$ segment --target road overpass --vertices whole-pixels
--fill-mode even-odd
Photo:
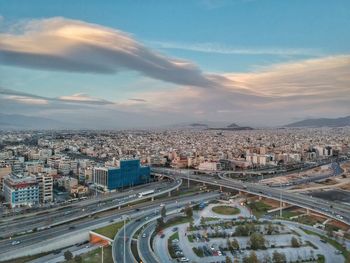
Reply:
[[[160,209],[160,204],[164,203],[167,206],[184,200],[187,203],[196,199],[200,200],[208,196],[212,197],[219,196],[219,193],[207,193],[203,194],[193,194],[185,196],[180,196],[168,197],[163,199],[137,204],[131,207],[126,207],[116,211],[106,211],[103,216],[94,218],[86,218],[67,225],[62,225],[41,231],[28,234],[11,239],[0,240],[0,257],[2,260],[6,260],[28,255],[32,255],[44,252],[56,250],[65,247],[73,245],[77,242],[81,242],[85,240],[82,240],[71,243],[70,238],[85,232],[86,234],[86,240],[88,240],[88,233],[92,230],[122,220],[122,216],[127,216],[132,219],[142,216],[144,219],[149,211],[151,213]],[[17,245],[13,245],[11,244],[14,239],[21,242]],[[74,225],[74,229],[70,228]]]
[[[164,173],[175,178],[180,178],[221,187],[263,197],[279,201],[282,203],[286,203],[319,213],[331,218],[335,219],[348,225],[350,225],[350,206],[344,204],[328,201],[318,198],[314,198],[305,195],[294,193],[290,193],[282,188],[278,189],[261,185],[257,183],[251,183],[243,182],[229,178],[225,174],[221,174],[216,177],[212,176],[194,175],[187,171],[159,168],[152,168],[153,171],[159,173]]]
[[[88,200],[76,203],[72,206],[64,207],[59,210],[47,211],[47,212],[19,218],[17,217],[10,221],[8,217],[0,222],[0,237],[4,238],[13,236],[15,234],[23,234],[46,229],[59,225],[66,224],[75,220],[87,217],[92,217],[96,214],[105,211],[127,205],[134,202],[151,198],[168,193],[178,188],[182,182],[181,180],[174,180],[172,178],[170,182],[166,182],[152,183],[144,185],[135,189],[131,189],[124,192],[108,195],[104,198],[99,198],[95,200]],[[156,190],[153,194],[145,196],[140,199],[137,194],[147,190]]]
[[[113,261],[116,263],[135,263],[137,262],[132,252],[131,247],[131,242],[133,237],[137,230],[141,228],[144,225],[155,220],[161,215],[155,213],[153,208],[150,209],[144,210],[142,216],[139,216],[127,224],[122,228],[118,232],[115,237],[112,248]],[[168,214],[177,212],[185,206],[191,202],[191,204],[205,200],[210,200],[221,195],[218,193],[206,193],[192,196],[179,198],[176,203],[173,201],[164,203],[166,207]],[[150,249],[150,246],[147,247]]]

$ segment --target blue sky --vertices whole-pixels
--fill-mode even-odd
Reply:
[[[250,94],[254,91],[254,96],[275,99],[276,94],[281,97],[292,96],[292,92],[286,88],[285,93],[262,87],[259,91],[261,72],[277,70],[275,65],[283,65],[288,68],[305,63],[326,71],[321,65],[325,61],[332,70],[335,64],[339,67],[337,79],[342,80],[345,65],[339,62],[339,58],[347,63],[350,50],[350,1],[300,0],[241,0],[223,1],[219,0],[185,1],[47,1],[6,1],[0,0],[0,29],[2,34],[12,34],[9,40],[11,52],[18,52],[14,29],[22,26],[20,34],[25,35],[25,25],[33,21],[44,21],[61,17],[68,23],[82,22],[89,26],[93,24],[99,27],[123,32],[140,45],[169,59],[177,59],[187,61],[200,70],[203,74],[230,75],[236,83],[242,83],[241,79],[247,80],[244,87]],[[131,112],[146,111],[158,115],[161,123],[164,118],[159,116],[160,108],[142,105],[129,105],[124,101],[141,96],[156,97],[166,93],[175,94],[191,86],[191,92],[197,92],[192,83],[185,83],[156,77],[132,67],[127,69],[119,70],[119,66],[116,74],[103,74],[99,72],[67,71],[55,68],[45,67],[36,68],[18,63],[5,62],[0,64],[1,88],[52,98],[79,94],[111,101],[128,108]],[[303,111],[297,112],[289,105],[283,107],[293,109],[276,118],[276,122],[271,121],[271,125],[281,124],[281,122],[311,116],[325,115],[332,116],[345,114],[350,111],[346,106],[330,111],[315,108],[321,103],[321,97],[311,110],[306,105]],[[225,114],[218,116],[212,111],[225,112],[231,109],[219,109],[218,101],[204,101],[212,105],[209,113],[199,105],[195,108],[185,108],[194,112],[205,112],[203,116],[192,114],[187,120],[210,119],[228,120],[231,115]],[[332,94],[332,101],[327,101],[328,107],[337,101],[344,90],[343,83],[320,83],[320,79],[315,76],[315,83],[308,79],[305,83],[304,91],[316,83],[323,87],[337,86]],[[264,77],[263,85],[278,86],[278,81],[290,82],[290,80],[283,80],[275,75]],[[174,122],[182,119],[177,109],[170,113],[174,115]],[[240,111],[240,101],[226,107]],[[212,97],[206,89],[205,94],[195,94],[202,99]],[[15,109],[21,114],[20,106],[9,106],[5,110]],[[295,86],[301,86],[302,77],[298,76]],[[237,122],[246,122],[246,118],[241,118]],[[25,106],[30,107],[28,99]],[[255,110],[262,109],[260,104]],[[312,73],[315,69],[307,68]],[[335,59],[329,63],[329,58]],[[310,96],[309,91],[304,96]],[[184,101],[178,101],[181,106]],[[253,115],[253,110],[247,117]],[[53,52],[61,49],[57,47]],[[32,114],[37,114],[33,109]]]

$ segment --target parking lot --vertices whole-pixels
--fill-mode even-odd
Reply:
[[[251,217],[250,213],[246,213],[244,218],[242,214],[236,215],[230,219],[226,217],[210,217],[210,220],[200,222],[196,221],[191,226],[187,223],[176,226],[165,230],[163,238],[157,237],[155,242],[156,246],[156,252],[162,250],[160,257],[163,262],[199,262],[203,263],[220,262],[225,262],[228,256],[232,261],[237,260],[241,262],[254,251],[259,261],[263,262],[274,257],[276,253],[284,256],[287,262],[304,260],[304,262],[309,262],[316,261],[319,255],[323,255],[325,262],[343,262],[344,258],[336,249],[329,244],[322,242],[319,237],[306,234],[304,231],[292,224],[263,220],[257,221]],[[262,246],[258,248],[254,248],[252,241],[253,234],[263,238]],[[216,204],[210,204],[204,209],[195,213],[194,218],[198,218],[202,216],[205,209],[210,210]],[[207,211],[206,215],[214,215]],[[297,243],[293,245],[292,238]],[[164,252],[165,247],[170,251]],[[161,243],[166,243],[161,246],[163,247],[159,248]],[[170,238],[176,235],[175,239]],[[241,207],[240,211],[245,211]]]

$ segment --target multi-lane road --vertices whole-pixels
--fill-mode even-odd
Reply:
[[[193,174],[185,170],[178,170],[158,168],[153,168],[153,171],[159,173],[163,173],[176,178],[188,179],[194,181],[219,186],[268,198],[281,201],[281,200],[286,203],[308,209],[338,220],[349,225],[350,225],[350,206],[342,203],[328,201],[318,198],[312,198],[312,197],[296,193],[291,193],[284,189],[278,189],[267,186],[264,186],[257,183],[253,183],[243,182],[229,178],[225,174],[221,174],[217,177],[213,175],[212,176],[198,175]]]
[[[159,215],[155,213],[153,206],[152,208],[144,209],[141,217],[137,217],[136,219],[129,222],[124,228],[120,229],[115,238],[113,244],[113,258],[114,262],[121,263],[132,263],[137,262],[132,252],[131,247],[131,242],[135,232],[148,222],[154,221]],[[176,200],[177,202],[172,201],[164,202],[166,208],[168,213],[176,211],[182,208],[190,202],[193,204],[197,202],[200,202],[213,199],[221,195],[218,193],[206,193],[204,194],[194,195],[185,197],[181,197]],[[147,245],[147,250],[150,250],[149,242]]]
[[[151,245],[151,237],[156,227],[156,222],[151,222],[142,230],[138,238],[137,246],[138,248],[138,253],[141,260],[146,263],[156,263],[160,262],[158,258],[152,250]]]
[[[53,211],[55,217],[56,216],[61,215],[63,221],[59,224],[53,227],[46,228],[41,230],[33,231],[24,235],[18,236],[11,239],[9,238],[0,240],[0,258],[4,258],[18,249],[26,249],[32,245],[42,242],[44,240],[48,240],[76,232],[85,229],[93,229],[94,226],[114,220],[118,220],[123,215],[137,215],[141,213],[135,210],[137,208],[141,209],[151,207],[159,207],[159,204],[163,201],[157,200],[149,203],[141,204],[137,204],[132,207],[127,206],[116,211],[111,209],[137,201],[149,199],[153,196],[162,195],[177,188],[181,185],[182,181],[181,179],[167,181],[165,182],[148,185],[144,188],[125,193],[121,196],[114,196],[112,202],[103,201],[106,203],[101,205],[101,202],[91,203],[86,207],[95,206],[96,210],[92,208],[92,212],[88,210],[87,211],[85,206],[83,211],[80,205],[74,206],[74,209],[77,209],[81,212],[74,214],[74,217],[67,219],[68,215],[65,215],[65,211],[60,211],[61,214],[55,214],[59,211]],[[37,226],[38,220],[42,220],[44,224],[46,224],[47,218],[51,214],[38,215],[23,218],[11,223],[22,229],[31,229]],[[145,196],[141,198],[137,197],[138,192],[144,192],[148,187],[156,190],[153,194]],[[7,221],[1,223],[2,231],[8,233],[14,230],[7,231],[6,226],[12,225]],[[103,213],[103,217],[95,216],[90,216],[97,213]],[[165,200],[173,200],[175,202],[176,197],[165,198]],[[19,241],[19,243],[15,245],[12,244],[13,240]],[[118,200],[114,203],[113,200]],[[75,222],[69,222],[73,220]]]
[[[147,184],[137,188],[120,193],[111,194],[101,198],[81,201],[62,208],[58,210],[56,209],[24,217],[15,217],[13,218],[9,217],[5,218],[0,221],[0,237],[4,238],[12,236],[15,234],[26,233],[34,231],[38,231],[72,221],[80,218],[91,217],[95,214],[104,211],[128,204],[129,203],[159,195],[175,189],[181,185],[181,181],[171,180],[170,181],[166,181]],[[139,198],[137,194],[148,190],[155,190],[154,194],[152,195]]]
[[[205,194],[194,194],[181,197],[176,196],[134,205],[133,207],[127,207],[123,208],[116,213],[112,211],[107,212],[102,216],[98,218],[88,218],[74,222],[74,229],[71,228],[72,224],[68,225],[64,224],[56,227],[38,232],[32,233],[16,238],[20,243],[16,245],[11,244],[12,240],[7,239],[0,241],[0,258],[6,258],[11,254],[15,255],[18,251],[29,250],[34,245],[42,243],[43,241],[48,243],[55,238],[69,234],[73,235],[82,231],[91,230],[102,224],[120,221],[124,216],[132,219],[140,217],[144,220],[136,222],[140,224],[146,224],[144,219],[148,216],[150,220],[152,215],[154,217],[155,212],[159,213],[160,207],[161,204],[165,204],[167,208],[177,207],[190,202],[202,200],[208,198],[218,197],[220,193],[207,193]],[[128,231],[127,236],[131,234]],[[133,227],[129,230],[133,231]],[[137,223],[135,227],[137,230]]]

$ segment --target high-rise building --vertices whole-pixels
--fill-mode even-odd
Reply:
[[[11,175],[6,176],[4,180],[4,196],[6,201],[10,204],[11,208],[22,206],[31,206],[35,205],[39,203],[39,185],[37,181],[35,176],[28,176],[9,174]]]
[[[52,176],[49,175],[44,173],[38,173],[36,176],[38,184],[39,184],[39,201],[42,203],[52,202],[53,200],[53,180]]]
[[[136,159],[132,160],[120,160],[120,167],[95,167],[93,173],[93,182],[98,186],[104,189],[109,191],[124,187],[128,187],[144,183],[149,182],[150,178],[150,166],[140,166],[140,160]]]

